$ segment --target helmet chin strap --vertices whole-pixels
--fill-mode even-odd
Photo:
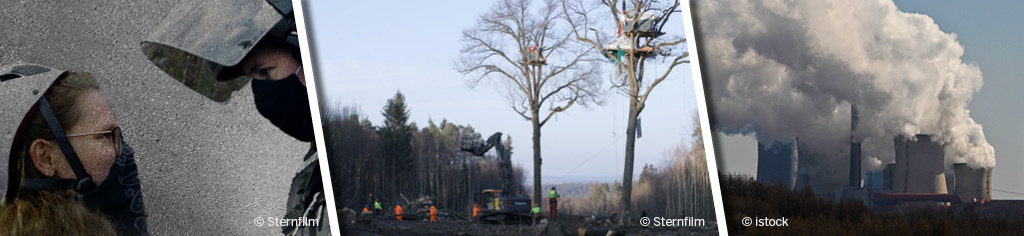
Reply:
[[[96,187],[91,177],[86,171],[84,167],[69,141],[63,129],[60,125],[46,97],[42,96],[37,103],[38,108],[44,119],[50,128],[57,142],[74,173],[77,179],[36,178],[24,179],[22,188],[28,190],[45,190],[71,188],[80,193],[88,192]]]

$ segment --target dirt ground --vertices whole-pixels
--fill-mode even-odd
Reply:
[[[511,225],[493,224],[462,220],[453,220],[447,221],[443,220],[433,223],[422,220],[415,220],[398,221],[393,218],[378,217],[368,224],[357,224],[348,223],[343,231],[345,235],[368,236],[417,235],[580,235],[579,228],[585,224],[587,218],[580,216],[562,216],[554,221],[541,223],[537,225]],[[619,235],[718,235],[717,228],[713,226],[703,227],[668,227],[652,228],[636,226],[624,228],[606,227],[588,227],[589,231],[584,235],[606,235],[609,229],[616,230],[624,233]]]

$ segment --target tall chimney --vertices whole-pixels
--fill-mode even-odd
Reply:
[[[855,141],[853,134],[855,129],[857,128],[858,118],[858,114],[855,105],[851,105],[851,118],[850,141],[850,161],[849,178],[848,187],[861,187],[861,143]]]

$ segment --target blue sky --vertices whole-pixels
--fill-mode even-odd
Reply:
[[[513,138],[513,162],[526,168],[529,176],[532,171],[532,136],[530,123],[517,115],[504,99],[499,83],[484,83],[473,89],[466,85],[467,79],[452,68],[459,56],[461,31],[474,26],[480,14],[488,10],[494,1],[413,1],[382,6],[380,2],[316,0],[305,3],[308,24],[318,72],[319,101],[355,106],[375,124],[383,123],[380,112],[386,101],[400,89],[406,97],[412,120],[422,127],[431,119],[438,123],[445,118],[454,123],[471,125],[484,136],[500,131]],[[543,180],[547,182],[587,179],[607,181],[614,177],[621,180],[622,173],[627,106],[625,96],[609,91],[604,106],[587,108],[575,106],[555,117],[542,128]],[[686,64],[677,67],[670,78],[655,88],[642,115],[644,137],[637,141],[635,171],[637,176],[645,163],[662,164],[668,157],[667,153],[676,146],[689,140],[696,105],[690,66]],[[673,35],[684,35],[681,14],[675,13],[666,29]]]
[[[916,0],[910,1],[896,0],[895,4],[901,11],[929,15],[943,32],[956,34],[959,42],[965,49],[963,61],[978,65],[983,73],[984,85],[969,104],[971,115],[979,124],[983,125],[987,140],[995,148],[996,162],[992,178],[993,197],[997,199],[1024,199],[1024,185],[1019,185],[1019,180],[1024,179],[1024,172],[1018,170],[1024,168],[1024,145],[1019,144],[1024,138],[1024,109],[1019,108],[1024,82],[1020,77],[1024,74],[1024,66],[1020,65],[1020,55],[1024,55],[1024,28],[1020,27],[1020,22],[1024,22],[1024,16],[1017,11],[1023,7],[1021,2],[1013,1],[987,1],[982,4],[970,1],[951,1],[947,0],[931,1]],[[719,135],[715,137],[724,146],[731,147],[726,150],[720,148],[718,154],[737,158],[719,158],[727,168],[724,172],[754,174],[756,170],[756,143],[752,138],[742,137],[727,137]]]

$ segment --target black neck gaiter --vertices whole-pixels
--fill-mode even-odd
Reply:
[[[133,150],[123,139],[120,144],[121,149],[106,178],[92,190],[78,196],[79,200],[87,206],[96,208],[107,217],[115,227],[119,235],[148,235],[146,216],[138,173]]]

